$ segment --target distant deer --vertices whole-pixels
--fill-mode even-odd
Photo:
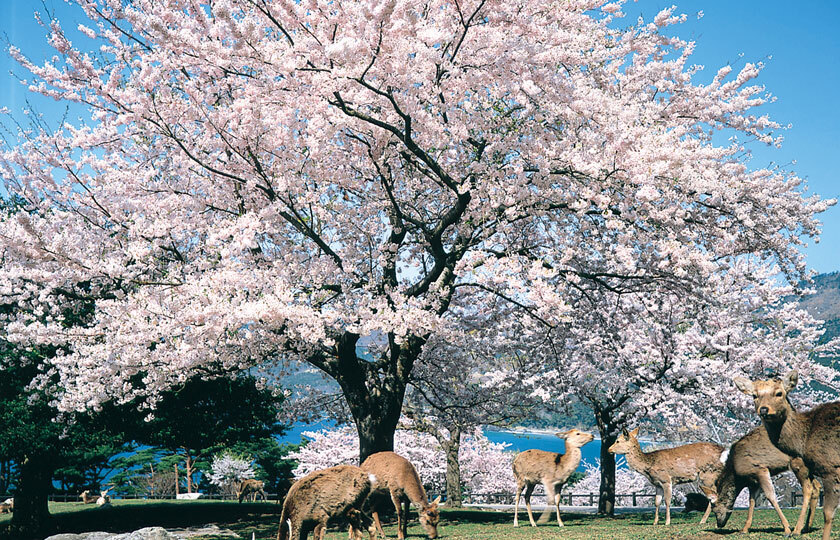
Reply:
[[[664,495],[666,511],[666,525],[670,525],[670,508],[673,485],[699,481],[704,493],[713,493],[716,480],[723,467],[720,458],[724,450],[723,446],[711,443],[695,443],[667,449],[658,450],[646,453],[642,452],[638,440],[639,427],[628,433],[625,429],[608,451],[615,454],[625,454],[627,463],[633,469],[647,477],[656,489],[655,501],[656,511],[653,525],[658,524],[661,501]],[[707,507],[700,523],[705,523],[711,511],[711,502]]]
[[[787,397],[798,381],[798,373],[794,370],[781,379],[750,381],[740,376],[733,381],[741,391],[753,397],[756,410],[762,420],[772,444],[789,456],[801,458],[809,470],[811,477],[816,476],[822,478],[824,491],[824,517],[823,540],[829,540],[834,515],[840,499],[840,401],[823,404],[807,412],[801,413],[794,409]]]
[[[94,494],[89,490],[84,490],[79,496],[83,504],[92,504],[97,502],[99,496]]]
[[[100,496],[96,500],[96,505],[100,507],[110,506],[111,499],[108,493],[111,488],[107,490],[100,492]]]
[[[793,534],[798,535],[803,531],[807,513],[809,529],[813,520],[819,497],[819,484],[810,480],[808,469],[800,458],[794,458],[782,452],[772,444],[763,425],[750,432],[732,445],[721,457],[725,462],[723,471],[716,482],[715,491],[709,495],[716,516],[718,529],[724,527],[732,512],[736,498],[746,486],[749,490],[749,507],[746,522],[741,532],[748,533],[752,523],[757,493],[761,490],[777,512],[784,527],[785,535],[790,535],[790,525],[779,507],[771,477],[789,470],[793,471],[803,489],[803,503]]]
[[[373,540],[372,521],[362,510],[362,506],[376,481],[375,477],[357,467],[348,465],[342,465],[311,473],[293,484],[284,500],[277,540],[306,540],[312,531],[315,540],[323,540],[329,519],[340,517],[346,519],[356,531],[354,538],[362,539],[361,530],[368,530],[370,539]]]
[[[419,520],[429,538],[434,539],[438,536],[437,528],[440,517],[438,506],[440,502],[440,496],[430,504],[418,474],[412,464],[405,458],[393,452],[379,452],[370,456],[362,463],[361,468],[377,477],[377,484],[370,498],[373,519],[377,529],[381,535],[385,536],[379,517],[379,513],[376,505],[384,495],[388,495],[396,510],[398,521],[398,538],[402,540],[406,537],[410,503],[414,503],[419,508]],[[403,503],[406,509],[402,510]]]
[[[542,484],[545,490],[548,504],[554,504],[558,525],[563,526],[559,511],[560,495],[562,487],[577,468],[581,459],[581,453],[580,448],[594,439],[593,435],[576,429],[572,429],[555,435],[566,440],[566,453],[562,454],[533,449],[525,451],[516,456],[513,462],[513,473],[517,483],[515,504],[514,527],[518,527],[518,512],[520,499],[523,489],[525,490],[525,503],[531,525],[536,527],[531,508],[530,499],[532,493],[537,484]]]
[[[12,513],[14,510],[14,498],[8,498],[2,503],[0,503],[0,514],[5,513]]]
[[[264,482],[254,479],[245,479],[240,484],[238,492],[238,499],[240,504],[245,498],[250,498],[251,502],[256,502],[257,496],[261,496],[263,500],[266,500],[266,495],[264,489]]]

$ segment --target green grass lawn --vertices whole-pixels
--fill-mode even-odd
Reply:
[[[527,526],[527,515],[520,513],[526,526],[512,527],[512,512],[504,512],[472,509],[452,510],[443,508],[438,538],[455,540],[464,539],[508,540],[571,539],[639,539],[643,540],[662,539],[783,539],[784,535],[775,512],[769,509],[757,510],[750,535],[744,536],[738,532],[745,522],[746,511],[736,511],[725,529],[716,530],[713,515],[705,526],[699,525],[700,514],[673,513],[671,526],[652,526],[652,514],[620,514],[613,519],[584,514],[563,514],[565,526],[562,530],[554,524],[547,524],[534,528]],[[250,540],[253,532],[258,540],[274,540],[279,524],[279,505],[272,503],[239,504],[235,502],[200,501],[114,501],[113,508],[101,509],[78,503],[51,503],[50,508],[62,533],[97,530],[128,531],[148,526],[183,527],[214,523],[237,533],[244,539]],[[425,538],[425,535],[413,511],[408,533],[410,538]],[[326,537],[330,540],[347,540],[347,531],[343,529],[330,529]],[[392,538],[396,538],[396,524],[385,523],[385,533]],[[797,512],[792,509],[786,511],[789,521],[794,524]],[[813,526],[822,527],[822,513],[820,508]],[[805,538],[819,538],[819,532],[810,532]],[[0,530],[9,517],[0,515]],[[223,538],[200,537],[204,540],[219,540]]]

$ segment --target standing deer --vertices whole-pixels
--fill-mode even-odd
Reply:
[[[762,420],[772,444],[789,456],[801,458],[810,472],[811,477],[816,476],[822,478],[824,491],[824,517],[823,540],[829,540],[833,519],[840,497],[840,402],[833,402],[820,405],[809,411],[802,413],[795,410],[788,399],[788,394],[798,383],[798,373],[794,370],[781,379],[750,381],[742,377],[734,378],[735,385],[743,392],[753,397],[756,410]]]
[[[277,540],[306,540],[312,531],[315,540],[323,540],[328,522],[331,518],[344,517],[356,531],[353,536],[358,539],[362,538],[361,531],[367,529],[372,540],[372,521],[362,510],[362,506],[376,481],[375,477],[357,467],[348,465],[341,465],[312,473],[295,482],[290,489],[284,501]]]
[[[724,527],[730,517],[737,496],[746,486],[749,490],[749,507],[746,522],[741,532],[748,533],[753,519],[756,497],[760,489],[771,503],[776,511],[784,527],[785,535],[790,535],[790,525],[778,505],[771,477],[791,469],[796,476],[803,489],[803,503],[793,534],[798,535],[803,531],[807,512],[809,529],[814,517],[819,495],[819,484],[812,482],[809,477],[809,470],[800,458],[794,458],[782,452],[772,444],[763,425],[750,432],[732,445],[721,457],[725,462],[723,471],[716,482],[714,493],[708,493],[716,516],[718,529]]]
[[[250,498],[251,502],[256,502],[257,496],[261,496],[263,500],[266,500],[266,495],[264,489],[264,482],[254,479],[245,479],[240,484],[238,492],[238,499],[240,504],[246,497]]]
[[[655,501],[656,511],[653,525],[658,524],[661,502],[664,494],[666,511],[666,525],[670,525],[670,508],[673,486],[699,480],[703,491],[708,494],[713,493],[716,480],[722,469],[721,457],[724,447],[713,443],[695,443],[667,449],[658,450],[646,453],[642,452],[638,439],[639,427],[628,433],[625,429],[608,451],[615,454],[625,454],[627,463],[633,469],[647,477],[656,489]],[[700,523],[705,523],[711,511],[710,502]]]
[[[594,435],[575,429],[556,434],[559,438],[564,438],[566,442],[566,453],[562,454],[533,449],[525,451],[516,456],[513,462],[513,473],[517,483],[515,504],[514,527],[518,527],[518,511],[520,499],[523,489],[525,489],[525,502],[531,526],[538,526],[534,520],[530,503],[530,497],[536,485],[541,483],[544,487],[548,504],[554,504],[559,527],[564,526],[559,513],[560,493],[563,485],[577,468],[581,459],[581,453],[580,448],[594,439]]]
[[[387,494],[396,509],[398,521],[398,538],[402,540],[406,537],[410,503],[414,503],[419,509],[419,520],[429,538],[436,539],[438,534],[437,528],[440,517],[438,507],[440,496],[429,504],[427,496],[416,470],[408,460],[393,452],[385,452],[374,453],[362,463],[361,468],[365,471],[374,475],[377,479],[377,485],[370,497],[373,520],[379,533],[384,537],[385,533],[382,528],[376,504]]]

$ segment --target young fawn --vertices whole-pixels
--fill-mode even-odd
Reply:
[[[594,435],[574,429],[556,435],[566,440],[566,454],[561,454],[532,449],[521,453],[513,460],[513,472],[517,483],[516,492],[514,526],[518,526],[518,511],[520,499],[523,489],[525,489],[525,503],[531,525],[536,526],[532,513],[530,502],[530,497],[536,485],[541,483],[544,487],[548,503],[554,505],[559,527],[564,526],[559,513],[560,492],[563,485],[577,468],[581,459],[580,448],[594,439]]]
[[[809,528],[814,517],[814,511],[819,498],[819,484],[813,484],[809,477],[810,473],[801,458],[794,458],[782,452],[772,444],[764,427],[760,426],[731,445],[721,458],[725,460],[724,469],[716,482],[716,492],[708,494],[716,515],[718,528],[725,526],[731,514],[738,494],[746,487],[749,491],[749,507],[746,522],[741,532],[748,533],[752,523],[756,498],[760,489],[774,507],[783,525],[786,536],[791,533],[789,523],[779,507],[771,477],[789,470],[794,472],[803,489],[803,504],[793,534],[798,535],[803,531],[807,513]]]
[[[724,448],[720,445],[709,443],[695,443],[672,448],[642,453],[638,439],[639,427],[628,433],[625,429],[608,451],[615,454],[625,454],[628,466],[647,477],[656,489],[655,501],[656,511],[653,525],[658,524],[661,501],[664,495],[666,511],[666,525],[670,525],[670,506],[673,486],[699,480],[704,492],[709,493],[714,491],[715,482],[723,467],[720,458]],[[707,507],[701,522],[705,523],[711,511],[711,502]]]

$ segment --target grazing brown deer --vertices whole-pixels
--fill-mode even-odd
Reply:
[[[646,453],[641,451],[638,439],[639,427],[628,433],[625,429],[608,451],[615,454],[625,454],[627,463],[633,469],[647,477],[656,489],[655,501],[656,511],[653,525],[658,524],[661,501],[664,495],[666,511],[666,525],[670,525],[670,508],[673,485],[699,481],[702,489],[707,494],[713,492],[715,482],[723,467],[720,458],[725,447],[711,443],[694,443],[673,448],[658,450]],[[700,523],[705,523],[711,511],[711,504],[709,504]]]
[[[375,482],[375,477],[357,467],[348,465],[342,465],[310,473],[293,484],[284,500],[277,540],[306,540],[311,531],[316,540],[322,540],[325,535],[328,521],[332,518],[343,517],[355,528],[354,538],[362,539],[361,530],[368,530],[371,540],[373,539],[372,520],[362,511],[362,507]]]
[[[802,414],[794,409],[787,397],[798,381],[798,373],[794,370],[781,379],[750,381],[740,376],[733,381],[741,391],[753,397],[756,410],[762,420],[772,444],[789,456],[801,458],[809,470],[811,477],[816,476],[822,478],[824,491],[824,514],[825,522],[822,536],[823,540],[829,540],[833,519],[840,497],[840,402],[833,402],[820,405]]]
[[[732,512],[736,498],[745,487],[749,489],[749,507],[746,522],[741,532],[748,533],[752,523],[757,493],[761,490],[774,507],[784,527],[785,535],[790,535],[790,525],[779,507],[771,477],[789,470],[793,471],[803,489],[803,503],[793,534],[798,535],[803,531],[807,513],[809,529],[814,517],[819,495],[819,484],[813,483],[809,477],[809,470],[800,458],[794,458],[782,452],[772,444],[764,426],[759,426],[731,445],[729,449],[721,457],[725,462],[723,471],[717,479],[714,493],[708,493],[717,519],[718,528],[724,527]]]
[[[250,498],[251,502],[256,502],[257,496],[261,496],[266,501],[266,495],[264,489],[264,482],[254,479],[245,479],[240,484],[238,492],[238,499],[240,504],[246,497]]]
[[[396,510],[398,519],[398,538],[402,540],[406,537],[410,503],[414,503],[419,509],[419,520],[429,538],[434,539],[438,536],[437,528],[440,517],[438,507],[440,496],[430,503],[415,467],[405,458],[393,452],[374,453],[362,463],[361,468],[377,477],[377,485],[369,498],[374,522],[379,533],[384,537],[385,533],[382,528],[377,508],[378,504],[387,494]]]
[[[93,493],[89,490],[84,490],[79,496],[83,504],[92,504],[97,502],[99,496]]]
[[[559,527],[564,526],[559,513],[560,494],[561,490],[571,474],[576,470],[580,462],[581,454],[580,448],[594,439],[593,435],[576,429],[572,429],[555,435],[566,440],[566,453],[562,454],[533,449],[525,451],[517,455],[512,464],[514,476],[517,482],[515,503],[514,526],[518,527],[518,511],[521,493],[525,490],[525,503],[529,519],[532,526],[538,526],[534,520],[530,503],[530,497],[537,484],[542,484],[545,490],[548,504],[554,504]]]

